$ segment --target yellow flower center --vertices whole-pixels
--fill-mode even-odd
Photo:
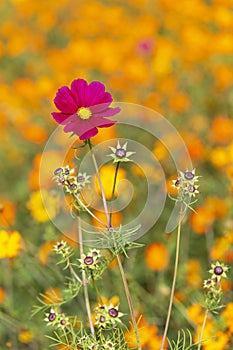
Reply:
[[[92,115],[92,113],[90,109],[85,107],[82,107],[78,109],[77,114],[80,118],[84,120],[89,119]]]

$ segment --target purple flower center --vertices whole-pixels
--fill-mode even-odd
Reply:
[[[77,185],[73,183],[73,184],[70,185],[70,189],[72,189],[72,190],[77,188]]]
[[[82,107],[78,109],[77,114],[81,119],[85,120],[89,119],[92,115],[92,113],[90,109],[85,107]]]
[[[65,245],[63,243],[59,243],[58,245],[57,243],[57,249],[59,249]]]
[[[64,183],[65,181],[64,177],[62,176],[60,176],[58,181],[60,182],[58,183]]]
[[[175,185],[177,188],[180,184],[181,182],[178,178],[175,183]]]
[[[101,323],[105,322],[105,317],[104,316],[100,316],[100,321]]]
[[[188,180],[189,180],[193,179],[195,175],[192,173],[192,172],[188,171],[184,173],[184,177]]]
[[[191,185],[188,186],[188,190],[190,193],[194,193],[196,189],[195,186]]]
[[[65,319],[61,319],[60,323],[61,325],[65,325],[66,324],[66,320]]]
[[[65,175],[68,175],[69,174],[69,170],[67,168],[64,172]]]
[[[223,268],[220,266],[216,266],[214,269],[215,276],[216,275],[221,275],[223,272]]]
[[[115,318],[116,317],[118,316],[118,310],[114,308],[111,308],[111,310],[110,308],[108,312],[110,316]]]
[[[48,320],[51,322],[53,322],[56,318],[56,314],[54,313],[50,313],[48,316]]]
[[[57,175],[63,171],[63,169],[62,168],[58,168],[54,171],[54,175]]]
[[[93,251],[92,254],[94,256],[98,256],[98,252],[97,251]]]
[[[81,175],[77,177],[78,182],[83,182],[85,180],[84,176]]]
[[[94,257],[88,256],[86,258],[85,256],[84,263],[87,265],[92,265],[94,261],[93,258]]]
[[[115,153],[118,158],[124,158],[126,155],[126,150],[122,148],[118,148],[116,151],[116,153]]]

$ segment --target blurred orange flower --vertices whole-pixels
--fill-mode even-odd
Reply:
[[[4,289],[0,287],[0,305],[3,301],[4,302],[6,295],[6,293]]]
[[[47,133],[44,128],[43,129],[40,125],[32,124],[32,123],[29,125],[24,125],[23,128],[20,129],[20,132],[25,139],[34,143],[39,144],[45,143],[45,140],[46,142],[48,136]]]
[[[44,243],[39,249],[39,257],[40,261],[44,266],[47,263],[49,255],[51,254],[53,247],[55,244],[56,243],[52,241],[48,241]]]
[[[47,304],[53,304],[61,302],[62,298],[62,297],[61,293],[59,289],[55,287],[49,287],[43,294],[43,302]]]
[[[201,267],[200,263],[198,260],[190,259],[187,263],[187,272],[186,276],[188,284],[194,289],[198,289],[200,288],[202,284]]]
[[[148,245],[145,251],[145,261],[148,267],[153,270],[156,271],[160,271],[166,269],[169,263],[169,255],[167,247],[162,243],[158,242],[155,242]]]
[[[193,212],[190,217],[190,223],[192,228],[195,233],[200,234],[205,234],[209,229],[212,225],[214,221],[214,215],[211,209],[208,208],[204,206],[199,206],[201,207],[195,208],[196,213]]]
[[[119,227],[122,222],[122,218],[123,218],[122,214],[119,210],[118,212],[114,212],[112,216],[112,226],[115,227]],[[93,212],[96,217],[104,223],[107,224],[107,222],[106,215],[104,211],[100,211],[94,210]],[[100,224],[93,218],[92,217],[92,222],[95,227],[100,227]]]
[[[26,330],[22,331],[21,331],[18,336],[18,340],[22,343],[26,344],[30,343],[33,339],[34,337],[34,333],[30,331]]]
[[[141,316],[139,320],[138,321],[138,330],[140,342],[143,349],[147,349],[156,350],[161,346],[162,339],[163,338],[157,335],[158,329],[157,325],[152,325],[148,324],[144,316]],[[136,348],[137,344],[135,334],[132,326],[131,326],[128,332],[125,333],[125,337],[129,348]],[[167,348],[167,344],[165,343],[165,349]]]
[[[222,313],[223,318],[224,317],[226,324],[226,326],[233,335],[233,302],[229,302],[231,303],[228,303]]]
[[[7,200],[1,198],[0,201],[0,225],[4,227],[9,227],[9,226],[14,224],[15,220],[16,209],[14,204],[11,202]]]
[[[215,118],[211,125],[209,136],[212,141],[215,142],[224,144],[228,143],[233,140],[233,120],[225,116],[220,116]]]

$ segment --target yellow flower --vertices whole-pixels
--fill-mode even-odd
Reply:
[[[58,212],[59,203],[58,201],[58,197],[44,190],[40,190],[42,191],[37,191],[32,193],[30,198],[28,202],[27,201],[27,206],[35,220],[39,222],[44,222],[48,221],[56,216]],[[42,196],[45,204],[45,207],[42,201]]]
[[[14,231],[10,233],[4,230],[1,230],[0,233],[0,258],[12,258],[18,255],[19,252],[22,247],[22,239],[20,234],[18,231]]]
[[[104,165],[100,170],[100,175],[101,179],[104,189],[105,195],[107,199],[110,199],[112,194],[113,183],[115,171],[115,166],[113,165]],[[116,182],[116,190],[119,183],[122,179],[125,179],[126,175],[126,173],[124,169],[120,168],[118,172],[118,174]],[[96,178],[96,186],[97,188],[99,193],[101,193],[100,190],[99,183],[97,177]]]

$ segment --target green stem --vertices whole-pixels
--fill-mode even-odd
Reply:
[[[83,282],[76,273],[71,264],[69,263],[71,262],[68,262],[69,266],[69,269],[71,273],[74,277],[79,283],[83,284]]]
[[[122,279],[129,307],[131,317],[134,330],[136,338],[138,349],[139,350],[143,349],[141,347],[139,335],[137,327],[136,317],[135,312],[133,306],[132,300],[127,281],[121,261],[119,253],[115,256],[117,257],[118,264]],[[98,167],[94,153],[92,149],[91,143],[89,138],[88,142],[96,172],[98,179],[101,191],[104,208],[109,228],[111,227],[112,213],[112,209],[109,217],[106,199]],[[120,162],[118,162],[116,167],[112,192],[112,198],[111,198],[113,201],[115,191],[117,176],[120,164]]]
[[[102,305],[103,305],[103,301],[101,295],[99,291],[95,280],[93,274],[92,270],[91,272],[91,276],[94,288],[98,297],[99,301],[101,304]]]
[[[110,212],[109,223],[109,227],[111,227],[112,223],[112,202],[114,198],[115,195],[116,183],[118,172],[120,166],[120,162],[117,162],[116,168],[115,170],[114,179],[112,191],[111,198]]]
[[[206,309],[205,315],[204,317],[201,331],[198,342],[199,342],[198,347],[198,349],[196,350],[200,350],[201,348],[203,335],[207,319],[208,313],[208,309]]]
[[[170,296],[170,300],[168,310],[166,322],[163,336],[161,345],[160,350],[163,350],[164,348],[165,343],[169,326],[172,308],[174,297],[175,288],[177,276],[178,267],[179,259],[180,244],[181,228],[181,218],[179,221],[178,228],[176,246],[176,250],[175,265],[174,270],[172,287]]]
[[[127,281],[123,267],[119,254],[116,255],[117,259],[119,268],[124,286],[125,291],[130,311],[133,326],[136,338],[137,344],[139,350],[141,349],[140,340],[137,327],[136,317],[130,292],[129,289]],[[116,183],[118,172],[120,166],[120,162],[117,162],[115,172],[113,185],[111,197],[111,203],[113,200],[115,195]],[[110,209],[110,214],[109,227],[111,227],[112,223],[112,205]]]
[[[106,228],[108,227],[108,226],[95,216],[94,213],[90,212],[92,211],[90,210],[89,209],[82,201],[79,197],[78,195],[74,195],[74,197],[77,201],[91,216],[98,222],[103,226]]]
[[[86,270],[82,269],[82,282],[84,290],[84,297],[86,308],[88,319],[89,322],[92,335],[96,334],[95,333],[94,326],[92,321],[90,304],[88,290],[86,275],[85,271]],[[81,225],[81,221],[79,217],[78,218],[78,233],[80,252],[80,256],[81,258],[84,252],[83,249],[82,230]]]
[[[131,318],[134,331],[136,337],[137,347],[138,345],[138,350],[141,350],[141,347],[139,335],[137,325],[136,317],[135,313],[131,296],[128,285],[124,270],[121,262],[120,255],[118,254],[116,255],[117,259],[119,268],[124,286],[125,292],[127,299],[130,311]]]
[[[107,205],[106,199],[102,182],[99,171],[97,163],[92,147],[90,139],[87,139],[88,143],[91,153],[92,158],[96,172],[98,179],[100,187],[102,199],[104,208],[107,221],[108,226],[109,228],[109,217]]]

